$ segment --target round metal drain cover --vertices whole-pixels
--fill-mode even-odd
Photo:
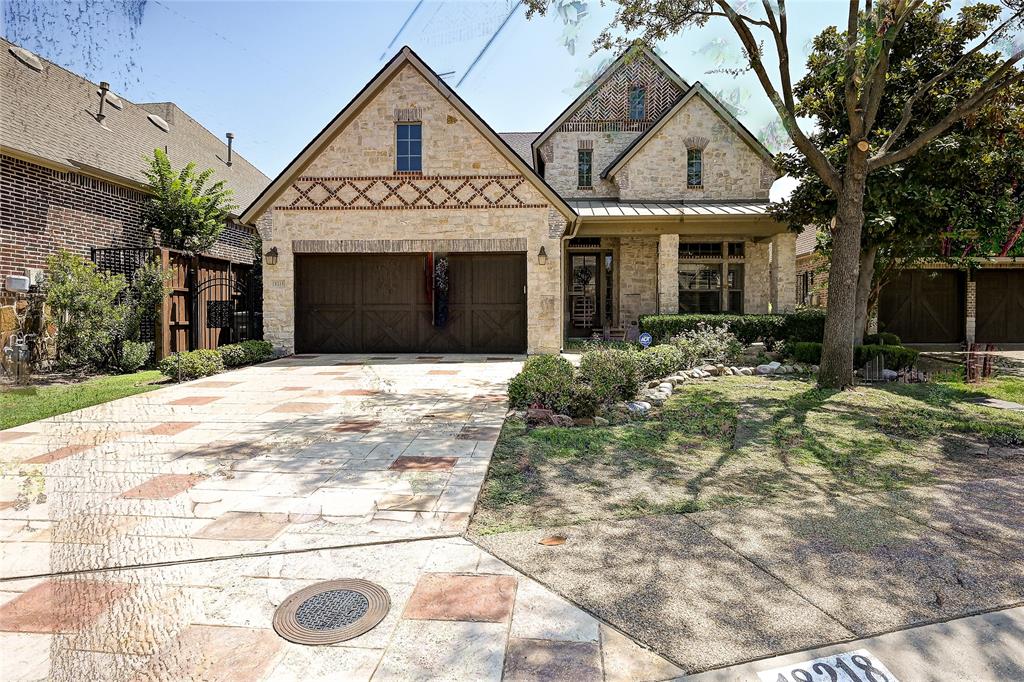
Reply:
[[[295,643],[310,645],[327,645],[349,640],[367,632],[381,622],[390,608],[390,596],[381,586],[362,580],[336,580],[316,584],[303,589],[286,598],[276,610],[273,621],[273,627],[280,636]]]

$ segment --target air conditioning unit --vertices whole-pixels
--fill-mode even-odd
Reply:
[[[10,292],[15,293],[26,293],[29,291],[31,284],[30,278],[26,276],[12,275],[8,275],[5,280],[5,289]]]

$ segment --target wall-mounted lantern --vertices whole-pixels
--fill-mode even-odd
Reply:
[[[543,246],[541,246],[538,255],[538,265],[546,265],[548,257],[546,252],[546,248]]]
[[[265,253],[265,261],[267,265],[274,266],[278,263],[279,252],[277,247],[275,246]]]

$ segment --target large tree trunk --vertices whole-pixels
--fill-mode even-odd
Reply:
[[[837,199],[836,225],[833,229],[828,298],[822,354],[818,383],[821,387],[842,389],[853,385],[853,344],[856,316],[857,289],[861,239],[864,215],[863,205],[866,182],[866,155],[855,151],[849,154],[843,180],[842,192]]]
[[[875,263],[878,250],[878,246],[870,246],[861,252],[860,258],[856,296],[856,311],[853,344],[858,345],[862,344],[867,329],[871,295],[873,288],[873,282],[875,271]]]

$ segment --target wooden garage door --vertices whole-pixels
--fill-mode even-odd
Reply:
[[[392,254],[384,255],[298,255],[295,264],[296,352],[364,353],[517,353],[526,351],[525,255],[519,254],[450,254],[448,278],[448,319],[441,328],[434,325],[426,254]]]
[[[958,343],[964,339],[964,273],[952,270],[910,270],[902,272],[882,289],[879,305],[879,330],[897,334],[906,343]]]
[[[1024,270],[981,270],[974,273],[976,284],[976,340],[980,343],[1024,343]]]

